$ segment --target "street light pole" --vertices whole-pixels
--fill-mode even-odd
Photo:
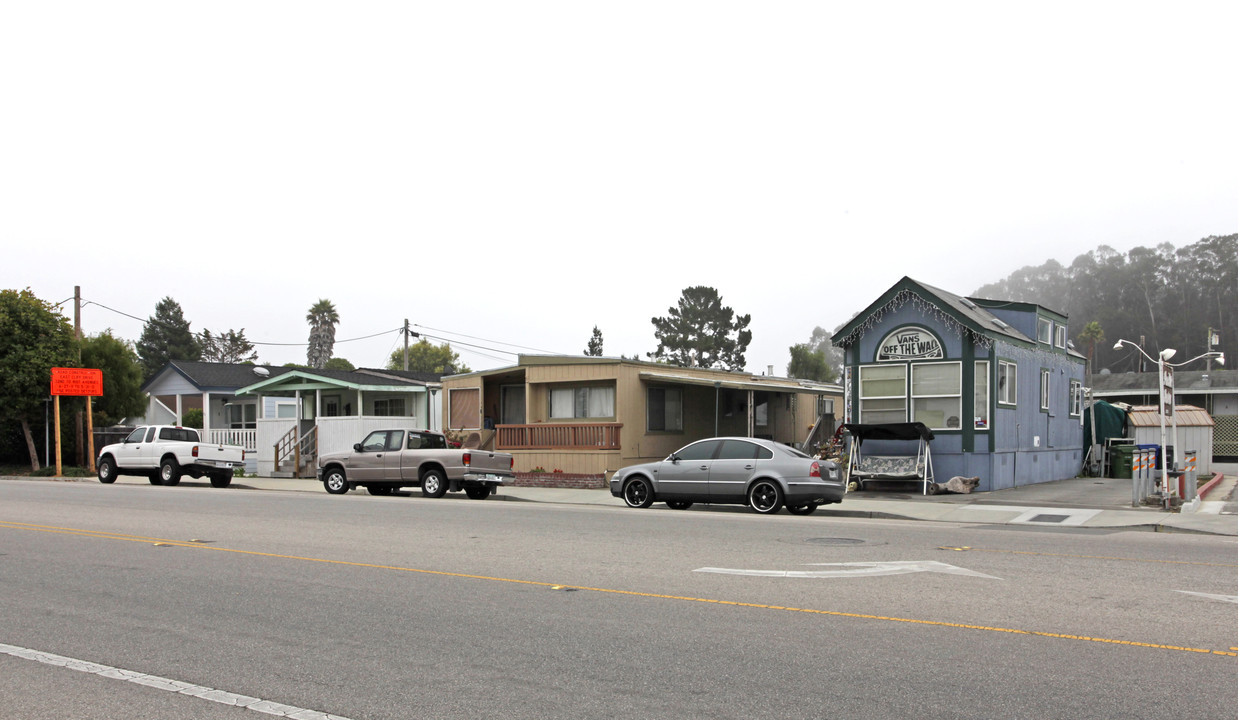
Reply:
[[[1175,449],[1177,445],[1176,415],[1174,411],[1174,396],[1173,369],[1201,359],[1211,359],[1216,358],[1219,364],[1224,365],[1224,352],[1209,352],[1181,363],[1171,364],[1166,362],[1176,354],[1176,350],[1167,348],[1160,351],[1157,356],[1159,401],[1158,413],[1160,424],[1160,446],[1159,450],[1162,482],[1162,491],[1166,509],[1170,509],[1171,492],[1169,480],[1166,446],[1166,415],[1173,417],[1173,440]],[[1119,339],[1114,346],[1115,351],[1125,346],[1134,347],[1146,360],[1153,361],[1141,346],[1126,340]],[[1175,470],[1177,470],[1178,457],[1175,457]],[[1175,450],[1179,457],[1182,452]],[[1169,404],[1166,403],[1167,390]]]

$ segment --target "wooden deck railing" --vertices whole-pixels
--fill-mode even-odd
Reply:
[[[574,424],[562,423],[544,423],[525,425],[497,425],[496,450],[570,450],[574,449],[609,450],[621,449],[621,423]]]

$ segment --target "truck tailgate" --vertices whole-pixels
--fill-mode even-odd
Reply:
[[[505,453],[495,453],[487,451],[470,450],[465,453],[465,467],[468,472],[500,475],[509,477],[513,475],[512,466],[512,455]]]
[[[243,448],[236,446],[214,445],[199,443],[196,459],[197,463],[205,466],[228,467],[242,466],[244,462],[243,456],[244,452]]]

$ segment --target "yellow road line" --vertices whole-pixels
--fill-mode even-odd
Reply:
[[[497,577],[455,572],[420,569],[368,563],[234,549],[190,541],[181,541],[108,532],[0,521],[0,527],[135,542],[245,555],[372,569],[387,570],[437,576],[544,587],[560,590],[586,591],[625,596],[699,603],[827,616],[900,623],[914,625],[993,632],[1017,635],[1193,653],[1238,657],[1238,648],[1226,651],[1029,630],[838,611],[788,607],[755,603],[573,585],[550,582]]]

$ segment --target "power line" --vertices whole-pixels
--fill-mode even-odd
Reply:
[[[96,301],[88,301],[83,303],[83,307],[90,305],[95,305],[109,311],[138,321],[146,325],[153,325],[170,330],[176,330],[180,329],[163,322],[149,318],[145,319],[110,307]],[[341,344],[370,339],[391,333],[402,332],[403,327],[379,332],[364,336],[339,340],[334,340],[335,344]],[[308,347],[309,343],[282,343],[247,340],[251,345],[260,346],[283,347]],[[196,337],[200,338],[204,336],[204,332],[190,332]]]
[[[428,327],[423,325],[415,324],[416,327],[424,328],[433,331],[446,333],[475,340],[529,350],[540,353],[553,355],[562,353],[519,345],[517,344],[477,337],[451,331]],[[509,351],[495,350],[499,352],[507,352]],[[510,354],[519,354],[517,353],[507,353]]]

